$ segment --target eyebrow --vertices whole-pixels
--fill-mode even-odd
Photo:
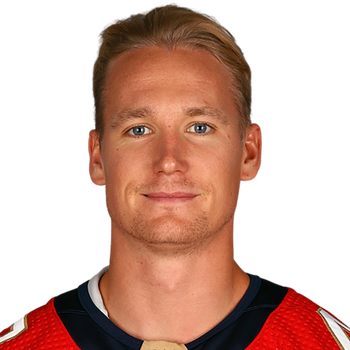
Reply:
[[[153,116],[154,114],[150,108],[145,107],[145,108],[130,109],[126,109],[120,112],[113,114],[111,126],[116,127],[128,122]],[[217,109],[206,106],[199,107],[194,107],[184,108],[183,111],[184,114],[189,117],[197,117],[204,116],[212,118],[224,124],[225,126],[229,124],[227,116],[221,111]]]
[[[120,112],[114,114],[113,113],[111,127],[116,127],[128,122],[136,119],[140,119],[148,117],[149,117],[153,114],[149,108],[139,108],[137,109],[126,109]]]
[[[228,125],[229,124],[227,116],[221,111],[217,109],[206,106],[201,106],[203,107],[194,107],[188,108],[184,110],[185,114],[191,117],[195,117],[202,116],[210,117],[224,124],[224,125]]]

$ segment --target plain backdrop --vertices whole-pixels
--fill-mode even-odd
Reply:
[[[346,321],[350,321],[348,278],[348,200],[346,126],[343,121],[342,101],[336,91],[342,89],[341,81],[337,80],[342,71],[336,44],[327,29],[327,23],[317,19],[313,12],[294,10],[287,5],[278,8],[265,6],[260,8],[232,6],[230,11],[223,5],[191,1],[188,5],[201,8],[216,16],[235,33],[254,69],[254,117],[264,128],[265,147],[263,169],[257,181],[244,186],[237,221],[237,258],[244,268],[277,282],[291,285],[330,309]],[[97,35],[102,26],[112,19],[156,5],[147,1],[144,6],[132,5],[57,11],[48,16],[43,15],[24,19],[22,24],[21,45],[5,52],[7,61],[14,64],[2,105],[10,107],[2,114],[2,220],[3,224],[0,247],[1,297],[0,328],[53,295],[75,287],[107,262],[108,236],[108,220],[104,211],[103,191],[95,188],[89,183],[86,172],[86,132],[91,126],[90,67],[95,55]]]

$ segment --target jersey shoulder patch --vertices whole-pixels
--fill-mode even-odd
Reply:
[[[53,299],[51,299],[47,304],[33,311],[0,333],[0,350],[22,350],[35,349],[40,350],[49,349],[75,350],[79,349],[69,335],[59,318],[54,308]]]
[[[251,350],[260,349],[290,349],[307,350],[311,349],[316,350],[350,350],[349,333],[349,328],[322,309],[316,304],[307,298],[291,289],[290,288],[285,298],[276,310],[268,318],[259,334],[247,349]]]
[[[321,308],[320,307],[317,311],[317,312],[322,318],[327,328],[332,335],[334,339],[338,345],[340,349],[345,350],[350,350],[350,328],[348,327],[333,316],[329,313]]]

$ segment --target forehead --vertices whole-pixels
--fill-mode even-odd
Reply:
[[[108,71],[105,88],[105,99],[106,115],[121,107],[132,108],[157,107],[160,103],[176,104],[181,108],[204,106],[219,109],[223,109],[234,106],[231,84],[231,77],[228,69],[211,54],[204,50],[195,50],[183,48],[177,48],[171,52],[159,47],[146,47],[124,53],[112,62]]]

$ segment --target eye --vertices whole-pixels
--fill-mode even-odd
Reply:
[[[140,126],[136,126],[128,130],[127,133],[131,135],[132,136],[141,136],[152,133],[152,130],[147,127],[143,125],[138,125]]]
[[[205,123],[197,123],[191,126],[191,127],[186,130],[189,132],[191,132],[199,134],[206,134],[213,130],[214,129],[207,124]]]

